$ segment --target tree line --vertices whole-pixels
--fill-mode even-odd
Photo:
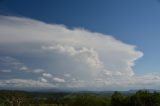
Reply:
[[[114,92],[111,96],[105,95],[101,95],[93,93],[62,93],[64,92],[58,93],[43,93],[33,92],[15,91],[11,91],[1,90],[0,93],[0,106],[160,106],[160,93],[158,92],[141,91],[137,91],[136,93],[128,95],[125,95],[119,92]]]

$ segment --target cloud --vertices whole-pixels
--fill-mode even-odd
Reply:
[[[42,47],[43,50],[47,50],[56,51],[60,53],[69,55],[70,56],[75,56],[79,55],[77,56],[81,55],[80,58],[83,58],[89,65],[94,67],[97,68],[102,66],[102,64],[98,56],[98,53],[94,50],[92,49],[94,48],[89,48],[91,49],[87,48],[83,47],[83,48],[78,47],[76,48],[77,47],[63,45],[57,44],[58,45],[53,44],[53,46],[47,46],[49,47],[43,46]]]
[[[46,23],[39,21],[27,18],[22,17],[4,16],[0,16],[0,56],[1,54],[0,62],[2,62],[1,67],[4,69],[11,69],[14,71],[10,77],[6,75],[1,79],[0,79],[3,84],[8,80],[9,82],[5,84],[12,86],[12,84],[9,84],[15,77],[20,80],[13,80],[16,82],[25,83],[32,87],[32,84],[27,83],[28,81],[37,82],[43,85],[45,83],[49,85],[48,87],[53,87],[50,85],[58,85],[55,87],[61,87],[65,88],[69,87],[92,88],[112,89],[117,87],[121,88],[130,86],[135,87],[148,78],[143,78],[144,76],[137,77],[134,72],[133,68],[135,64],[135,61],[142,57],[143,55],[142,51],[137,50],[135,45],[127,44],[121,41],[116,39],[112,36],[77,28],[70,29],[63,25],[51,24]],[[14,83],[14,87],[16,84],[20,85],[24,85],[22,84]],[[149,79],[149,83],[153,79]],[[28,73],[28,76],[25,74]],[[22,77],[26,76],[26,78]]]
[[[35,73],[41,73],[45,71],[44,69],[36,69],[32,71]]]
[[[9,56],[1,56],[0,59],[1,67],[5,67],[4,66],[7,68],[10,68],[15,70],[24,71],[29,71],[30,69],[21,62],[14,58]]]
[[[65,77],[71,77],[71,75],[69,74],[64,74]]]
[[[55,86],[48,83],[34,80],[30,80],[20,79],[10,79],[6,80],[0,80],[0,83],[1,87],[5,87],[4,86],[8,87],[12,86],[11,87],[23,88],[28,87],[26,88],[30,87],[28,88],[39,87],[45,87],[43,88],[48,87],[55,87]]]
[[[66,80],[56,77],[52,79],[56,82],[63,83],[66,82],[64,81]]]
[[[11,70],[9,69],[3,69],[1,70],[0,71],[0,72],[7,73],[11,72]]]
[[[46,79],[42,77],[41,76],[40,81],[45,83],[48,82],[47,79]]]
[[[26,71],[28,70],[28,68],[24,66],[19,68],[21,69],[19,70]]]
[[[52,78],[53,77],[52,74],[46,73],[41,74],[44,76],[42,77]]]

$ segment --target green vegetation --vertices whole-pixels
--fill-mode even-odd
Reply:
[[[11,91],[1,90],[0,93],[0,106],[160,106],[160,93],[156,92],[150,93],[152,92],[144,91],[139,91],[133,94],[127,95],[122,94],[119,92],[115,92],[110,96],[102,94],[96,93],[41,93],[33,92],[15,91]]]

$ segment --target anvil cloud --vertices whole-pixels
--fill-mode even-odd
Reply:
[[[147,84],[150,85],[150,82],[155,83],[160,82],[160,78],[156,76],[156,81],[153,81],[152,77],[155,77],[154,75],[150,75],[136,76],[133,69],[136,60],[143,56],[142,52],[137,50],[135,45],[130,45],[118,40],[111,36],[83,29],[77,28],[70,29],[63,25],[51,24],[32,19],[22,17],[6,16],[0,16],[0,81],[0,87],[43,87],[50,88],[54,87],[59,88],[86,88],[90,89],[94,88],[96,89],[100,88],[105,89],[114,89],[118,86],[119,88],[140,87]],[[145,82],[147,78],[148,82]]]

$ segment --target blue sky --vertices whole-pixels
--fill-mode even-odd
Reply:
[[[88,30],[93,32],[97,32],[104,35],[111,35],[115,39],[119,40],[124,43],[134,45],[137,47],[135,51],[138,50],[144,53],[143,57],[137,59],[133,68],[135,75],[139,76],[148,74],[160,73],[159,63],[160,57],[159,38],[160,40],[160,1],[158,0],[99,0],[44,0],[16,0],[12,1],[6,0],[2,0],[0,3],[0,13],[2,16],[6,15],[10,16],[23,17],[41,21],[50,24],[65,25],[69,31],[70,30],[76,28],[80,28]],[[18,57],[22,61],[27,64],[32,61],[26,57],[28,56],[22,56],[24,55],[17,56],[13,54],[7,52],[1,51],[1,55],[6,53],[11,56]],[[36,59],[34,63],[29,66],[33,68],[39,65],[44,63],[43,62],[39,63],[35,63],[40,60]],[[55,55],[54,60],[57,59]],[[41,68],[47,68],[42,66]],[[62,78],[60,82],[63,82]],[[46,60],[47,62],[48,56]]]

